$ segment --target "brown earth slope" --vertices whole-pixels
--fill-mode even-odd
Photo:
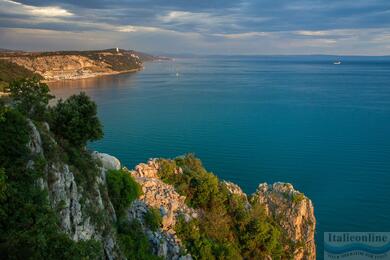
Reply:
[[[137,54],[137,52],[118,49],[106,49],[108,50],[85,51],[68,51],[46,52],[0,52],[0,59],[6,60],[23,67],[32,72],[38,73],[47,81],[54,81],[68,79],[76,79],[85,78],[103,75],[115,74],[127,72],[137,71],[143,68],[142,59]]]

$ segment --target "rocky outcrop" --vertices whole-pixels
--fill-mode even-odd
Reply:
[[[103,168],[110,170],[117,170],[121,169],[121,164],[119,160],[115,157],[105,153],[100,153],[96,151],[92,153],[92,157],[97,160],[99,160],[102,164]]]
[[[177,193],[173,186],[165,183],[158,177],[158,171],[160,167],[157,159],[151,159],[145,165],[144,163],[137,165],[133,171],[129,172],[141,186],[143,194],[139,199],[129,210],[129,215],[141,219],[146,212],[145,206],[159,209],[162,216],[162,224],[161,231],[156,233],[150,232],[146,232],[154,246],[156,253],[165,258],[170,259],[191,259],[189,255],[185,256],[181,256],[181,241],[176,235],[174,228],[179,216],[183,216],[187,221],[198,216],[197,211],[187,206],[185,202],[185,197]],[[181,169],[177,169],[177,174],[181,174]]]
[[[94,239],[102,242],[105,253],[106,259],[122,259],[123,257],[116,240],[116,233],[113,229],[112,223],[116,223],[116,214],[108,196],[105,177],[107,170],[121,169],[121,162],[116,158],[107,154],[95,152],[91,155],[97,162],[100,171],[93,181],[83,186],[76,181],[75,169],[60,160],[46,162],[45,176],[37,181],[38,186],[48,191],[48,196],[51,206],[58,213],[61,229],[76,241]],[[186,197],[179,194],[172,185],[165,183],[159,178],[160,160],[152,159],[145,163],[140,164],[130,171],[123,167],[140,185],[143,193],[126,211],[127,219],[139,221],[152,246],[154,253],[165,259],[184,260],[192,259],[191,255],[187,254],[182,242],[176,235],[175,226],[181,216],[187,221],[199,217],[203,213],[187,206]],[[250,196],[246,195],[239,186],[230,182],[222,181],[228,192],[243,199],[246,203],[246,209],[250,211],[253,203],[259,203],[264,206],[265,211],[282,229],[289,244],[285,246],[286,250],[293,250],[294,259],[299,260],[316,258],[314,235],[316,222],[312,202],[303,194],[295,190],[291,184],[285,183],[277,183],[270,185],[264,183],[259,185],[257,191]],[[34,158],[45,156],[43,142],[52,142],[52,148],[57,145],[54,139],[48,134],[50,130],[48,125],[44,123],[38,129],[32,121],[27,121],[31,129],[30,140],[28,146],[31,152],[31,159],[26,167],[34,168]],[[162,218],[162,226],[153,232],[145,222],[145,216],[150,208],[155,208],[160,211]],[[175,167],[174,174],[183,174],[181,167]],[[93,214],[99,214],[100,224],[95,221]]]
[[[284,231],[288,238],[298,245],[294,253],[294,259],[316,259],[316,250],[314,237],[316,221],[314,214],[314,209],[311,200],[298,191],[295,190],[291,184],[278,182],[272,185],[269,185],[265,183],[259,185],[257,191],[252,195],[252,199],[257,201],[264,205],[267,214],[277,221]]]
[[[37,180],[37,185],[48,192],[49,201],[52,207],[58,213],[61,229],[70,236],[69,237],[75,241],[95,239],[102,242],[106,257],[109,259],[116,259],[120,258],[121,254],[116,243],[115,234],[111,229],[111,222],[116,220],[114,208],[109,200],[104,199],[102,192],[107,192],[105,188],[101,189],[100,187],[105,187],[104,176],[107,169],[103,167],[100,170],[100,174],[96,179],[94,183],[90,183],[92,196],[87,196],[83,189],[75,180],[75,175],[67,164],[60,161],[56,162],[47,162],[45,168],[45,176]],[[42,140],[41,135],[34,123],[29,120],[28,122],[31,129],[29,147],[32,156],[44,156],[44,151],[42,147]],[[95,212],[102,215],[107,221],[99,224],[93,221],[91,215],[87,211],[88,208],[93,208]],[[33,160],[29,160],[28,167],[33,168],[34,166]],[[48,126],[44,123],[43,127],[49,130]],[[56,145],[53,139],[48,140]]]
[[[152,246],[153,250],[155,254],[164,258],[164,259],[181,260],[189,260],[193,258],[189,255],[182,255],[183,251],[184,251],[181,245],[180,240],[176,237],[174,233],[161,229],[154,231],[148,229],[144,221],[145,215],[149,209],[149,206],[145,202],[140,200],[137,200],[132,203],[132,206],[128,209],[127,214],[129,220],[138,220],[143,227],[144,231],[148,238]],[[174,231],[171,228],[170,231]]]

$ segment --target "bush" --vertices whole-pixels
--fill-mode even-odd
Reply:
[[[5,90],[10,93],[10,96],[16,104],[19,111],[25,115],[33,119],[40,120],[46,119],[47,106],[49,102],[55,96],[49,95],[49,87],[45,84],[40,82],[36,77],[32,79],[24,79],[11,82]]]
[[[20,112],[13,109],[8,109],[3,112],[2,116],[2,120],[0,120],[0,166],[3,166],[5,168],[15,168],[19,166],[25,162],[28,156],[28,152],[27,143],[29,140],[30,129],[26,119]]]
[[[304,200],[305,197],[304,194],[300,193],[293,193],[292,198],[293,203],[298,203]]]
[[[149,209],[145,215],[145,221],[147,225],[152,231],[156,231],[157,229],[161,227],[162,222],[162,218],[161,214],[159,210],[155,208],[149,208]]]
[[[122,215],[125,209],[130,206],[131,202],[138,198],[142,193],[140,185],[134,180],[130,173],[124,170],[109,170],[106,177],[108,191],[111,201],[116,211],[117,215]]]
[[[147,238],[142,229],[141,224],[136,220],[130,222],[126,221],[123,221],[118,224],[118,234],[119,246],[122,252],[127,259],[148,260],[157,260],[162,258],[153,255],[152,251],[151,246]]]
[[[220,182],[216,176],[206,171],[199,160],[194,155],[190,154],[173,160],[160,160],[159,176],[166,182],[173,184],[178,192],[186,197],[186,201],[189,206],[201,209],[202,213],[197,220],[192,220],[188,223],[181,219],[175,228],[179,237],[195,259],[264,259],[266,255],[276,259],[281,257],[283,252],[281,246],[283,240],[280,227],[265,215],[264,210],[261,205],[253,204],[251,210],[247,210],[247,201],[237,195],[230,194],[224,184]],[[183,174],[175,174],[177,166],[183,170]],[[289,258],[288,251],[282,257]]]
[[[78,147],[82,147],[86,145],[88,141],[93,141],[101,139],[103,136],[102,126],[97,116],[97,108],[95,103],[83,92],[78,95],[73,95],[64,101],[60,100],[54,108],[52,112],[52,120],[51,124],[53,132],[58,136],[65,139],[73,146]]]

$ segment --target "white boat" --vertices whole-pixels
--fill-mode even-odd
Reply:
[[[340,65],[341,63],[341,61],[339,60],[337,61],[336,61],[332,64],[336,65]]]

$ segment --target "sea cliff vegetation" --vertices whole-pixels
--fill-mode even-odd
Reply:
[[[164,159],[154,160],[152,168],[143,164],[133,171],[117,166],[107,166],[105,161],[96,157],[87,147],[88,142],[103,138],[103,128],[97,116],[96,104],[84,93],[72,96],[65,100],[60,100],[50,107],[48,102],[53,98],[47,85],[35,78],[18,80],[11,83],[4,90],[10,94],[7,102],[0,100],[0,259],[205,259],[315,259],[315,252],[307,250],[306,244],[314,235],[314,223],[308,228],[304,222],[301,228],[313,231],[309,238],[294,235],[295,227],[288,228],[289,218],[296,215],[301,218],[299,209],[311,206],[311,202],[302,194],[292,190],[290,186],[282,186],[280,201],[272,205],[264,203],[267,197],[254,195],[249,198],[238,187],[222,181],[204,168],[200,160],[190,153],[172,160]],[[284,216],[287,222],[280,221],[282,217],[271,212],[279,206],[285,206],[291,209],[297,208],[294,214]],[[180,201],[184,201],[187,214],[174,204],[181,205]],[[279,196],[271,190],[264,190],[264,194],[272,194],[272,199]],[[312,211],[308,216],[315,221]]]

